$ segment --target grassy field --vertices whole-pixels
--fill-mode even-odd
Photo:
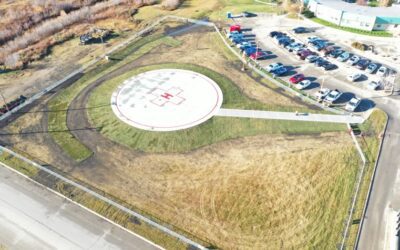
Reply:
[[[348,248],[352,247],[354,246],[360,221],[364,207],[368,192],[369,187],[378,155],[379,146],[381,142],[381,136],[386,124],[387,120],[387,116],[385,112],[381,110],[376,109],[369,118],[364,124],[360,125],[360,129],[364,136],[358,139],[362,149],[367,159],[366,170],[364,174],[363,180],[361,184],[360,191],[355,208],[355,211],[352,218],[353,222],[352,226],[350,228],[349,237],[346,242]]]
[[[248,11],[260,13],[266,12],[270,13],[279,12],[278,8],[274,6],[258,3],[253,0],[186,0],[179,9],[172,11],[167,11],[162,9],[158,6],[151,6],[140,8],[138,14],[134,17],[140,20],[149,20],[149,19],[164,15],[176,15],[184,17],[195,18],[199,19],[204,18],[209,18],[214,21],[226,20],[226,13],[229,12],[236,13],[238,14],[244,11]]]
[[[310,19],[311,20],[315,22],[323,25],[329,27],[341,30],[358,34],[371,36],[386,37],[390,37],[394,36],[390,33],[386,31],[366,31],[358,29],[347,27],[343,27],[315,17]]]
[[[109,56],[115,59],[107,63],[97,64],[86,72],[84,76],[71,86],[64,90],[49,103],[48,108],[50,111],[48,121],[48,128],[54,140],[64,151],[68,155],[77,161],[81,161],[87,159],[92,153],[85,145],[80,142],[70,133],[66,123],[67,111],[69,105],[78,93],[84,89],[87,85],[122,65],[120,60],[125,59],[123,63],[127,63],[136,59],[153,48],[161,44],[162,43],[171,46],[176,46],[178,42],[169,37],[165,37],[160,35],[156,35],[147,37]]]
[[[318,134],[322,132],[333,131],[345,131],[345,125],[325,123],[301,122],[270,120],[215,117],[205,123],[195,127],[181,131],[164,133],[152,132],[137,129],[120,121],[114,114],[110,105],[105,106],[104,104],[108,104],[113,92],[125,79],[142,72],[154,69],[167,68],[176,68],[192,70],[205,75],[217,82],[221,88],[224,95],[224,101],[222,107],[227,108],[250,109],[257,109],[259,110],[271,108],[269,105],[250,99],[242,94],[236,85],[227,78],[209,69],[195,65],[181,64],[166,64],[143,67],[127,73],[105,83],[94,91],[87,106],[88,113],[94,127],[99,127],[101,132],[112,140],[123,144],[139,151],[164,153],[167,152],[181,152],[190,151],[197,148],[224,140],[260,134],[278,134],[282,133],[289,134]]]
[[[250,76],[238,70],[240,64],[229,52],[215,32],[198,32],[174,39],[159,33],[141,39],[131,44],[126,48],[116,52],[110,56],[114,60],[97,64],[86,72],[84,76],[71,86],[64,90],[50,102],[48,107],[50,111],[48,121],[48,128],[55,142],[65,151],[67,155],[79,162],[88,158],[92,153],[87,147],[76,139],[69,131],[66,122],[68,106],[78,93],[95,80],[130,62],[140,60],[146,64],[154,64],[172,62],[176,62],[180,64],[198,64],[204,68],[211,68],[219,72],[213,76],[217,83],[221,82],[223,90],[227,91],[232,86],[237,85],[233,96],[237,101],[242,102],[240,107],[244,108],[249,107],[269,110],[310,112],[308,107],[293,100],[271,83],[251,73]],[[295,126],[289,130],[289,122],[279,130],[289,132],[304,132],[311,131],[313,127],[303,126]],[[286,122],[270,121],[270,129]],[[320,125],[327,130],[338,130],[337,128],[333,129],[333,125]],[[235,80],[235,84],[230,80],[222,76],[227,74]],[[209,130],[212,124],[209,122],[205,129]],[[228,102],[225,107],[233,107]],[[231,134],[223,138],[232,138]],[[259,81],[267,87],[262,86]],[[257,122],[265,124],[268,122]],[[264,126],[260,125],[259,130]],[[223,85],[230,86],[224,88]],[[255,133],[255,129],[250,135]],[[247,103],[245,106],[243,100]],[[204,142],[199,144],[204,145]]]

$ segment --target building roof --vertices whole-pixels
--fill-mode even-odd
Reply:
[[[394,5],[390,7],[376,7],[362,6],[358,5],[355,3],[348,3],[341,0],[315,0],[316,2],[321,4],[335,9],[357,14],[362,15],[370,16],[385,17],[400,17],[400,6],[398,5]]]

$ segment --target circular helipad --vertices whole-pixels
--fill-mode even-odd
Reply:
[[[123,82],[112,95],[111,102],[113,110],[117,117],[126,123],[137,128],[152,131],[174,131],[189,128],[200,124],[209,119],[218,112],[222,104],[223,97],[222,92],[218,85],[211,79],[201,74],[187,70],[171,69],[161,69],[146,72],[131,78]]]

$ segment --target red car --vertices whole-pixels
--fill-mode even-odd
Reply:
[[[293,76],[288,80],[292,83],[295,84],[299,83],[299,82],[304,80],[305,78],[303,74],[297,74]]]
[[[266,52],[262,51],[258,51],[256,52],[251,54],[250,57],[250,58],[254,60],[265,59],[268,55]]]
[[[230,27],[230,32],[236,31],[241,32],[241,26],[239,25],[233,25],[231,26]]]

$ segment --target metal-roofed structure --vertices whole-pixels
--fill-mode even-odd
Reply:
[[[308,7],[317,17],[335,24],[341,26],[355,28],[368,31],[377,30],[400,30],[400,6],[396,5],[389,7],[377,7],[363,6],[339,0],[308,0]]]

